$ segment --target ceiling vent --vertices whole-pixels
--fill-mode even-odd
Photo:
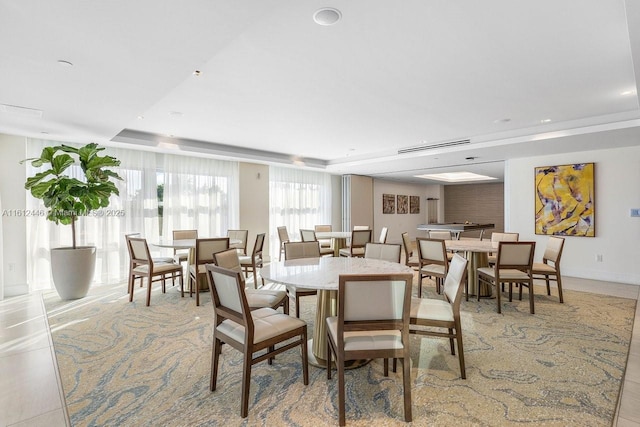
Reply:
[[[427,144],[412,147],[398,150],[398,154],[402,154],[422,151],[435,149],[456,146],[470,144],[470,139],[464,139],[462,140],[450,141],[446,142]]]
[[[4,113],[11,114],[17,116],[35,118],[41,118],[43,114],[43,110],[34,109],[30,108],[11,105],[4,104],[0,104],[0,113]]]

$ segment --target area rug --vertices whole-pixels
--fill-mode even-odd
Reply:
[[[411,336],[413,423],[404,423],[401,370],[384,378],[381,360],[346,372],[347,395],[346,412],[347,426],[521,426],[611,426],[627,359],[636,300],[565,290],[565,304],[559,304],[556,297],[547,297],[539,286],[535,300],[536,315],[530,315],[526,294],[521,301],[503,302],[503,314],[496,313],[495,299],[462,302],[463,331],[467,378],[461,380],[457,356],[450,355],[447,339]],[[158,288],[153,291],[150,308],[145,306],[144,291],[138,292],[130,304],[125,284],[94,288],[85,299],[61,302],[55,293],[46,293],[44,298],[72,426],[314,426],[337,425],[337,380],[327,380],[325,370],[310,366],[310,385],[302,385],[299,350],[295,349],[278,356],[273,365],[261,363],[253,367],[248,418],[240,418],[241,353],[225,345],[222,352],[217,391],[209,392],[213,310],[209,294],[201,294],[201,306],[195,307],[195,298],[183,297],[172,287],[163,295]],[[313,329],[315,298],[303,298],[301,316],[309,325],[310,337]]]

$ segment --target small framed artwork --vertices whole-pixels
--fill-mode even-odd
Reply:
[[[419,214],[420,212],[420,197],[418,196],[410,196],[409,199],[409,210],[410,214]]]
[[[407,214],[408,212],[408,196],[406,195],[397,195],[397,213],[400,214]]]
[[[395,195],[391,194],[383,194],[382,197],[383,214],[394,214],[395,212]]]
[[[579,163],[566,165],[535,167],[535,233],[543,235],[578,236],[595,237],[594,163]]]

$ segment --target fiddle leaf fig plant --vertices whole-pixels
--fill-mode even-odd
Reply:
[[[96,210],[108,207],[111,194],[119,195],[119,191],[115,184],[115,180],[123,180],[118,174],[107,168],[119,166],[121,162],[112,156],[99,154],[104,148],[92,142],[79,148],[63,145],[44,148],[39,158],[24,159],[21,163],[30,161],[32,166],[36,168],[47,168],[28,178],[25,184],[25,189],[29,190],[34,197],[43,200],[45,207],[49,208],[47,219],[58,224],[71,225],[73,248],[76,249],[76,222],[78,217],[87,215]],[[68,168],[76,163],[78,160],[82,171],[80,179],[70,176]]]

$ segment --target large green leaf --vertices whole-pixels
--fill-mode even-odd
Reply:
[[[53,173],[56,175],[61,175],[69,166],[73,165],[75,161],[70,155],[66,154],[62,154],[53,158],[51,162],[52,166]]]

